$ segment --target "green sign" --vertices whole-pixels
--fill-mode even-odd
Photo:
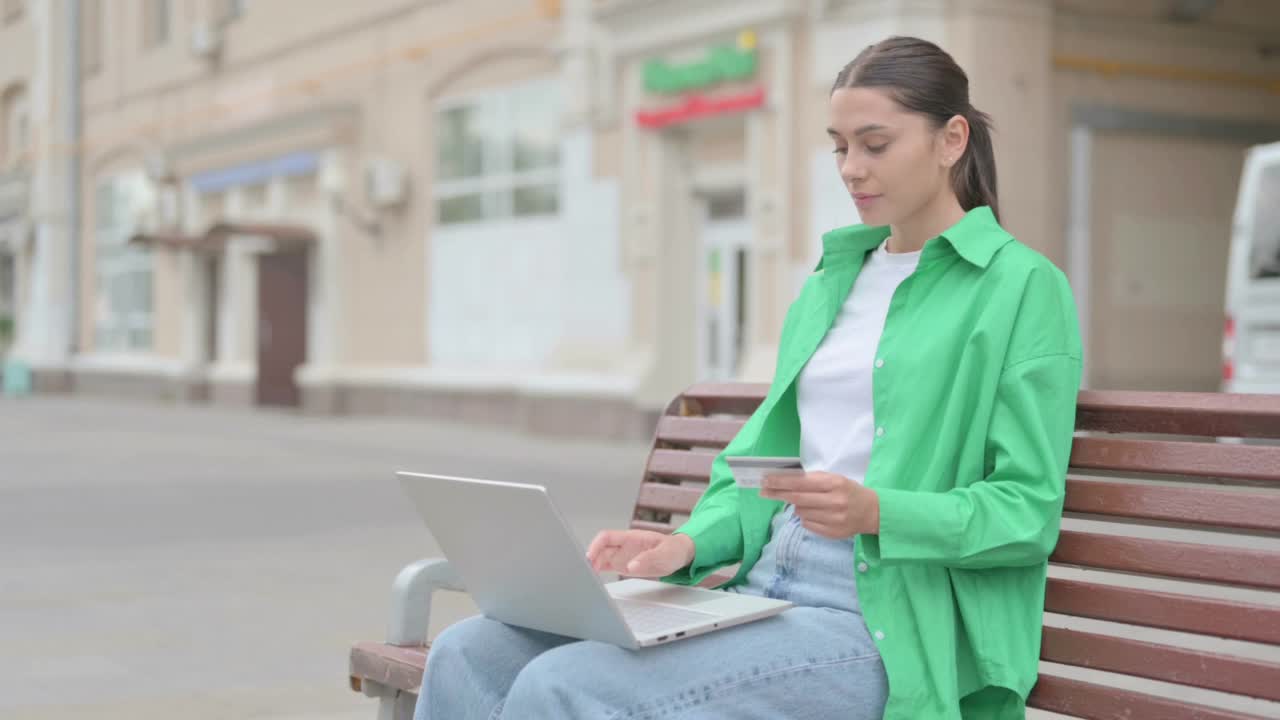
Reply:
[[[747,79],[755,74],[757,67],[757,54],[755,36],[753,32],[743,32],[739,36],[736,46],[724,45],[710,48],[705,59],[690,64],[674,65],[659,59],[653,59],[646,62],[643,68],[644,87],[647,91],[662,94],[674,94],[705,87],[726,81]]]

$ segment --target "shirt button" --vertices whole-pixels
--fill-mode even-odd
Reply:
[[[883,426],[876,428],[876,436],[879,437],[883,437],[885,433],[885,430]]]
[[[885,639],[885,635],[883,631],[877,630],[875,633],[875,637],[877,641],[882,641]]]
[[[866,562],[860,562],[857,566],[858,571],[864,573],[868,571],[869,567]]]
[[[883,367],[885,363],[883,359],[877,359],[875,363],[875,367],[877,368],[881,368]]]

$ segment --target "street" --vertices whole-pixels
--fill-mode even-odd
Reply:
[[[43,396],[0,400],[0,714],[6,720],[204,718],[373,718],[375,702],[347,689],[347,649],[354,640],[383,638],[391,580],[405,563],[439,553],[417,515],[404,501],[392,473],[408,469],[546,484],[584,543],[602,526],[623,526],[632,507],[647,447],[574,443],[404,418],[337,418],[199,407],[166,407],[116,400]],[[463,595],[443,592],[435,604],[432,631],[475,611]]]

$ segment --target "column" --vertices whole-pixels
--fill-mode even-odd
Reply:
[[[1052,147],[1052,92],[1053,8],[1050,0],[963,0],[955,3],[949,20],[947,48],[970,77],[971,102],[993,118],[1002,224],[1019,240],[1061,262],[1062,234],[1050,201],[1049,164],[1058,154]]]
[[[68,2],[44,2],[27,5],[36,35],[36,57],[28,88],[33,140],[36,149],[29,185],[29,214],[34,233],[30,264],[29,300],[18,323],[22,335],[18,340],[17,358],[32,364],[37,374],[37,383],[52,382],[59,385],[72,348],[80,345],[80,340],[92,335],[92,297],[81,297],[80,307],[85,309],[76,328],[72,326],[73,280],[70,276],[70,251],[73,237],[69,204],[68,165],[67,129],[70,123],[66,76],[66,57]],[[81,280],[92,277],[92,267],[85,263],[83,272],[74,281],[87,291],[92,285]],[[42,379],[43,371],[54,373],[49,380]]]

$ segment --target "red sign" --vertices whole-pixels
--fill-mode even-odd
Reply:
[[[762,86],[748,92],[735,95],[708,97],[696,93],[685,96],[680,103],[655,110],[640,110],[636,112],[636,121],[642,127],[656,129],[705,117],[745,111],[761,107],[765,104],[765,90]]]

